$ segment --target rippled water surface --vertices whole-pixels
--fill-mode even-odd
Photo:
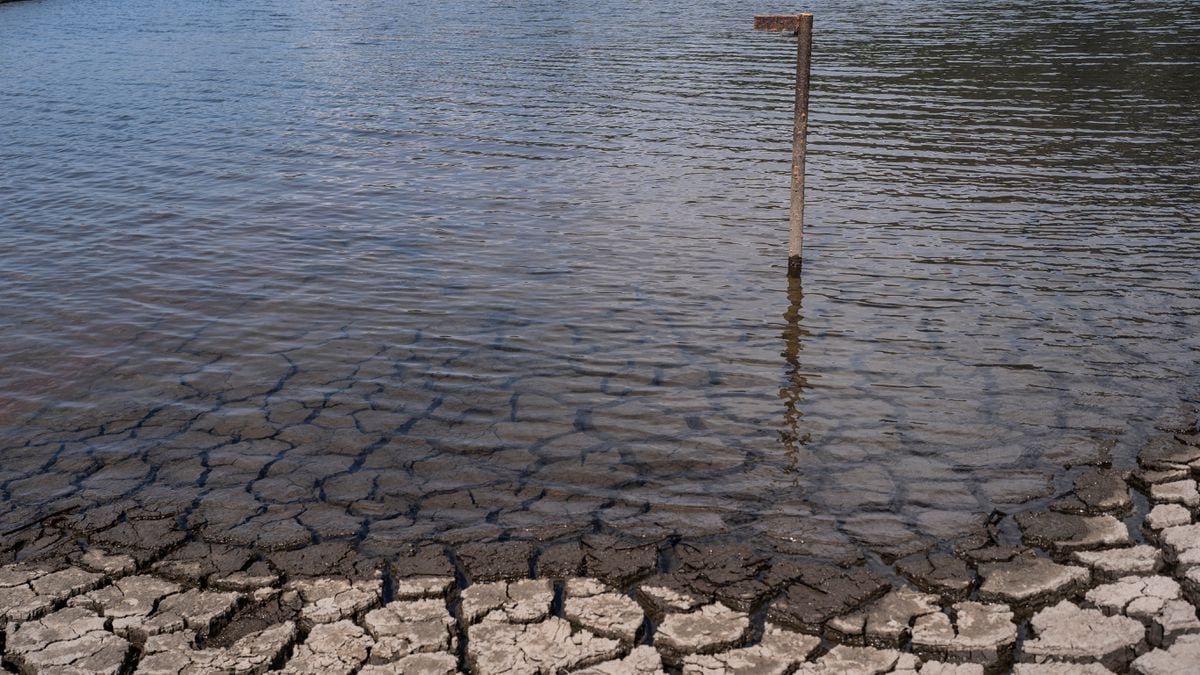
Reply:
[[[52,511],[131,501],[180,509],[185,520],[237,543],[284,547],[315,538],[366,537],[375,544],[437,534],[452,540],[498,536],[553,538],[599,528],[638,533],[740,531],[824,554],[861,543],[891,553],[968,527],[974,514],[1052,494],[1066,464],[1128,458],[1151,422],[1196,396],[1200,336],[1200,18],[1192,2],[828,2],[817,8],[804,287],[784,279],[793,37],[751,31],[751,15],[795,6],[730,2],[190,2],[35,0],[0,7],[0,527],[14,527]]]

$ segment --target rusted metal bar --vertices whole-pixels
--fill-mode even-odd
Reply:
[[[755,30],[795,32],[798,38],[791,179],[790,225],[788,251],[788,277],[800,277],[802,262],[805,167],[810,77],[812,13],[803,13],[796,15],[770,16],[755,16]]]
[[[756,15],[754,18],[754,29],[765,31],[796,32],[800,30],[800,19],[801,15]]]

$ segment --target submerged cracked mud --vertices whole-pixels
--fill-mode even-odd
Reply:
[[[1024,511],[954,543],[883,564],[882,559],[820,562],[721,538],[640,540],[609,534],[564,541],[510,540],[403,544],[386,556],[352,540],[303,545],[293,550],[254,549],[209,541],[206,529],[185,530],[172,512],[113,508],[105,517],[61,517],[5,535],[0,580],[0,631],[4,665],[24,673],[430,673],[696,673],[1137,673],[1141,675],[1186,672],[1200,653],[1200,535],[1193,474],[1200,474],[1200,446],[1194,432],[1155,436],[1132,473],[1089,472],[1045,511]]]

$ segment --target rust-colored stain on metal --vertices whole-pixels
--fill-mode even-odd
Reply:
[[[796,32],[800,30],[801,16],[811,16],[810,13],[795,15],[756,15],[754,18],[754,30]]]

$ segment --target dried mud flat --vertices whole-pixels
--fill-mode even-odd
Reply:
[[[264,550],[207,541],[203,533],[181,528],[177,514],[114,506],[106,517],[63,514],[4,534],[0,586],[0,640],[5,668],[25,673],[537,673],[1027,673],[1186,673],[1200,662],[1200,490],[1200,430],[1193,426],[1157,434],[1142,448],[1135,471],[1090,468],[1044,510],[996,515],[980,533],[897,559],[818,561],[718,538],[645,540],[601,532],[566,542],[518,541],[410,543],[387,555],[371,554],[347,542],[325,541],[292,550]]]

